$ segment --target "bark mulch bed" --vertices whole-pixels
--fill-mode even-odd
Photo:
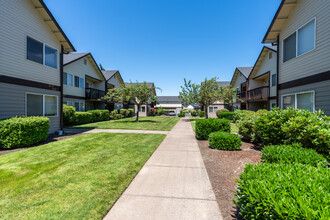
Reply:
[[[15,148],[11,149],[3,148],[0,147],[0,156],[6,154],[10,153],[27,149],[35,147],[52,142],[57,141],[68,138],[75,136],[83,135],[80,133],[77,134],[64,134],[61,136],[54,134],[49,135],[46,140],[39,143],[35,145],[27,147]]]
[[[226,151],[216,150],[209,148],[208,141],[198,141],[198,143],[202,156],[205,165],[217,200],[222,215],[224,220],[235,219],[239,219],[237,215],[237,208],[231,200],[235,199],[234,194],[236,190],[237,183],[235,181],[244,170],[245,164],[250,163],[255,163],[260,162],[260,150],[250,143],[243,142],[243,144],[240,151]]]

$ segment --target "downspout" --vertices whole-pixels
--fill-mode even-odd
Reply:
[[[276,89],[276,106],[279,107],[279,61],[280,63],[279,59],[280,49],[279,39],[280,35],[278,35],[277,40],[277,63],[276,70],[277,68],[276,72],[277,70]]]
[[[61,46],[60,61],[60,86],[61,84],[60,89],[60,128],[59,135],[62,135],[63,133],[63,46]]]

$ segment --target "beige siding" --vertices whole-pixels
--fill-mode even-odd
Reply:
[[[282,29],[280,36],[280,42],[281,46],[280,51],[279,74],[279,83],[282,83],[308,76],[330,70],[330,64],[329,60],[330,54],[330,21],[329,17],[330,1],[326,0],[299,0],[296,6],[293,10],[287,22]],[[316,47],[314,50],[283,63],[283,53],[282,55],[283,47],[283,40],[309,21],[314,18],[316,18]]]
[[[87,75],[97,79],[102,80],[102,82],[93,82],[92,88],[93,88],[105,91],[105,82],[99,71],[97,70],[91,62],[91,59],[87,59],[86,57],[76,61],[65,66],[64,65],[63,71],[74,76],[77,76],[85,79],[86,74]],[[63,89],[63,93],[66,95],[71,95],[76,96],[85,97],[85,89],[75,87],[74,85],[72,86],[68,85],[64,85]],[[84,64],[84,63],[84,59],[86,59],[88,63]],[[89,83],[92,83],[88,80],[85,80]]]
[[[254,78],[263,74],[267,72],[270,72],[269,76],[270,78],[271,79],[271,75],[276,74],[277,63],[276,59],[277,55],[275,52],[271,51],[269,51],[264,58],[261,63],[256,72],[256,74],[251,78]],[[276,96],[276,86],[271,87],[271,80],[270,81],[269,78],[264,82],[264,81],[249,79],[249,90],[264,86],[270,86],[270,95],[271,97]],[[269,53],[271,53],[272,54],[271,59],[269,59]]]
[[[118,88],[121,88],[120,80],[118,79],[120,79],[118,75],[116,74],[107,82],[113,85]]]
[[[234,81],[232,85],[234,89],[235,88],[239,88],[240,91],[241,88],[241,84],[245,82],[246,82],[246,78],[240,73],[236,70],[237,77]],[[235,97],[233,100],[233,104],[234,103],[237,101]]]
[[[210,111],[210,107],[215,107],[219,108],[216,110],[219,110],[224,109],[224,105],[222,104],[213,104],[209,106],[207,110],[208,112],[208,117],[212,118],[216,118],[217,116],[215,111],[211,112]]]
[[[60,130],[60,114],[59,110],[60,106],[59,104],[60,100],[60,92],[58,91],[47,90],[30,87],[14,85],[12,84],[0,83],[0,119],[12,117],[17,116],[22,116],[26,115],[26,105],[25,107],[26,99],[26,93],[34,93],[52,95],[56,95],[58,98],[58,117],[49,117],[50,121],[50,133],[54,133],[56,131]]]
[[[27,35],[46,44],[58,50],[58,63],[59,61],[59,55],[61,48],[61,44],[52,32],[41,16],[36,10],[30,1],[26,0],[1,0],[0,3],[0,60],[0,75],[5,75],[55,85],[60,85],[60,73],[59,62],[58,65],[58,69],[51,68],[35,62],[26,59],[27,55],[26,51],[27,39]]]

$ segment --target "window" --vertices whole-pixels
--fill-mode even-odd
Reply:
[[[45,101],[45,116],[56,116],[57,114],[57,96],[49,96],[45,95],[44,97]]]
[[[45,46],[45,65],[57,69],[57,50],[50,47],[46,45]]]
[[[67,85],[67,81],[69,80],[67,80],[68,74],[64,72],[63,73],[63,84],[66,85]]]
[[[47,66],[57,69],[58,63],[58,54],[57,50],[43,43],[33,39],[31,37],[27,37],[27,59],[44,65]]]
[[[70,106],[74,106],[72,101],[67,101],[67,105]]]
[[[88,60],[84,59],[83,60],[84,65],[87,65],[87,61]]]
[[[40,42],[33,39],[29,37],[27,37],[27,59],[38,63],[43,64],[43,43]]]
[[[209,107],[209,112],[212,113],[217,111],[218,109],[218,107]]]
[[[79,105],[79,111],[84,111],[85,107],[84,109],[85,106],[83,102],[80,102]]]
[[[277,74],[273,74],[271,78],[271,86],[276,86],[277,80]]]
[[[285,39],[283,41],[283,62],[285,62],[291,59],[301,55],[305,53],[314,49],[315,47],[315,19],[312,19],[312,20],[300,28],[294,33]]]
[[[75,81],[75,87],[79,87],[79,77],[77,76],[74,77]]]
[[[27,93],[26,96],[26,115],[29,116],[57,116],[58,114],[58,97],[56,96],[51,95],[33,94]]]
[[[85,86],[84,79],[85,78],[80,78],[79,81],[79,87],[83,89],[84,89],[84,84]]]
[[[140,112],[146,112],[146,107],[145,106],[141,106]]]
[[[271,108],[269,109],[272,109],[276,107],[276,102],[271,102]]]
[[[289,108],[287,107],[292,107],[298,109],[304,109],[308,110],[312,112],[315,110],[314,105],[314,91],[309,91],[311,92],[304,92],[287,95],[282,96],[282,109]]]
[[[79,102],[75,102],[74,105],[76,111],[80,111],[79,106]]]
[[[73,86],[73,75],[69,74],[67,74],[67,85],[69,85]]]
[[[270,52],[269,55],[269,59],[272,59],[272,52]]]

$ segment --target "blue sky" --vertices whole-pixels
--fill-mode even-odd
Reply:
[[[153,82],[163,90],[157,95],[178,95],[184,78],[190,79],[194,82],[199,83],[206,78],[216,77],[222,81],[230,80],[236,66],[253,66],[262,47],[261,41],[280,3],[280,0],[233,0],[229,1],[219,0],[92,0],[44,0],[46,4],[78,52],[91,52],[98,63],[102,64],[105,69],[119,69],[125,81],[144,81]]]

